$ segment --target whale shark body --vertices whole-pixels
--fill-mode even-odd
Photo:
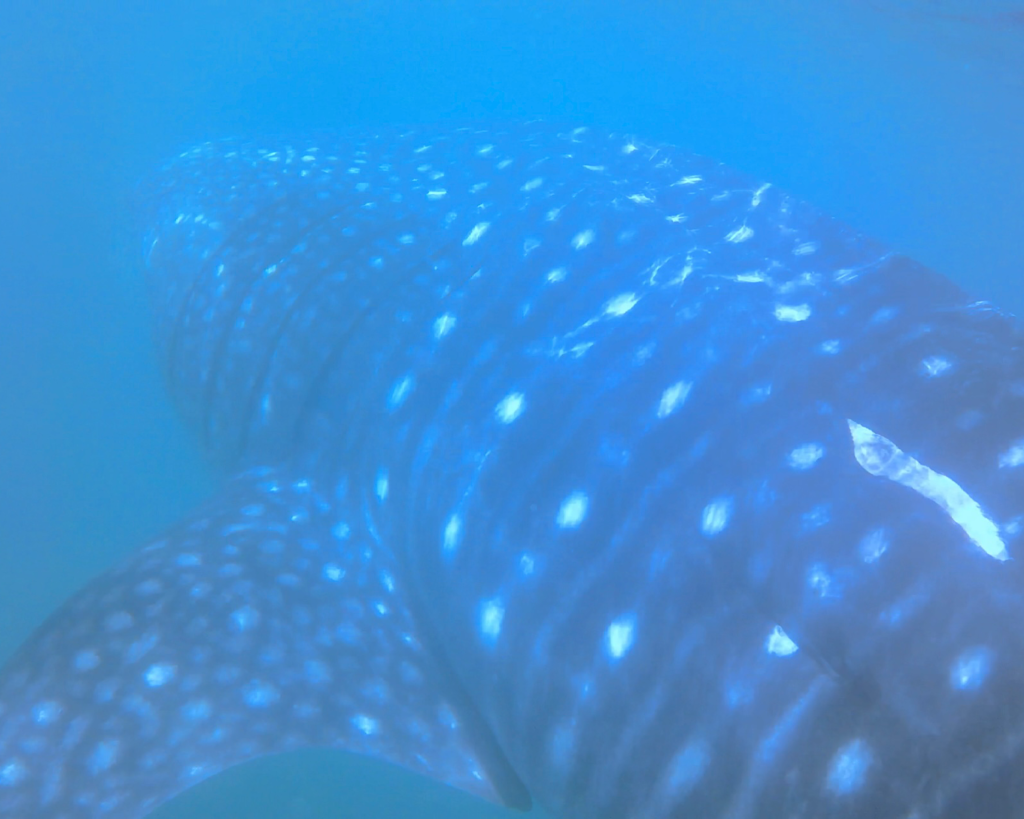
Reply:
[[[559,818],[1019,817],[1024,809],[1024,577],[1024,334],[1008,315],[966,297],[949,281],[778,191],[701,157],[619,135],[530,124],[496,129],[390,131],[268,144],[213,142],[178,156],[147,187],[145,263],[153,288],[159,342],[173,395],[213,458],[237,475],[211,503],[83,590],[26,642],[0,677],[0,816],[58,819],[139,818],[180,791],[238,762],[302,747],[331,747],[384,760],[509,807],[540,805]]]

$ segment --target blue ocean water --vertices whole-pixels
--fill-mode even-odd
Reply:
[[[350,0],[342,3],[227,0],[165,4],[101,1],[6,0],[0,28],[0,381],[0,658],[76,588],[213,491],[217,481],[167,403],[152,345],[133,209],[135,184],[162,160],[197,141],[216,137],[395,123],[490,121],[540,116],[624,130],[703,152],[776,183],[937,268],[978,294],[1024,316],[1024,3],[989,0],[701,0],[670,3],[659,0],[517,0]],[[243,767],[206,784],[160,811],[162,817],[499,816],[504,812],[368,761],[308,753]]]

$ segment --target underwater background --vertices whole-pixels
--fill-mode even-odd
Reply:
[[[4,0],[0,13],[0,662],[75,589],[180,516],[219,483],[169,405],[152,345],[135,205],[138,183],[164,160],[199,140],[390,124],[491,122],[538,117],[615,129],[705,153],[794,193],[945,273],[978,296],[1024,316],[1024,3],[995,0],[432,0],[179,0]],[[158,818],[497,817],[511,814],[383,765],[338,754],[304,753],[242,766],[189,792],[155,814]]]

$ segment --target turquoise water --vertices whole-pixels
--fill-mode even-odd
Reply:
[[[1024,315],[1024,5],[1011,2],[792,0],[466,2],[377,0],[336,4],[231,0],[169,3],[6,0],[0,20],[0,327],[0,656],[7,656],[33,627],[84,581],[172,521],[217,485],[163,397],[159,368],[149,344],[149,323],[131,207],[133,185],[161,160],[196,141],[221,136],[382,124],[545,117],[624,130],[706,153],[781,185],[946,273],[981,296]],[[442,788],[365,761],[308,754],[250,765],[206,784],[161,811],[162,817],[329,817],[496,816],[502,813]]]

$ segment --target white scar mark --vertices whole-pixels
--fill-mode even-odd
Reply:
[[[659,258],[644,272],[648,276],[646,284],[649,286],[655,286],[658,275],[662,268],[674,258],[671,256]]]
[[[938,505],[968,536],[978,547],[997,560],[1004,561],[1010,557],[996,524],[983,513],[980,505],[959,485],[949,477],[936,472],[900,450],[892,441],[857,423],[848,419],[856,461],[870,474],[885,478],[910,488]]]
[[[565,342],[575,337],[590,327],[604,320],[619,318],[633,309],[640,300],[640,296],[633,292],[619,294],[608,299],[602,307],[601,312],[587,320],[581,325],[561,336],[556,336],[552,341],[552,350],[550,354],[559,358],[569,353],[578,359],[595,343],[591,341],[578,343],[569,348],[565,347]],[[550,273],[548,279],[552,281]]]

